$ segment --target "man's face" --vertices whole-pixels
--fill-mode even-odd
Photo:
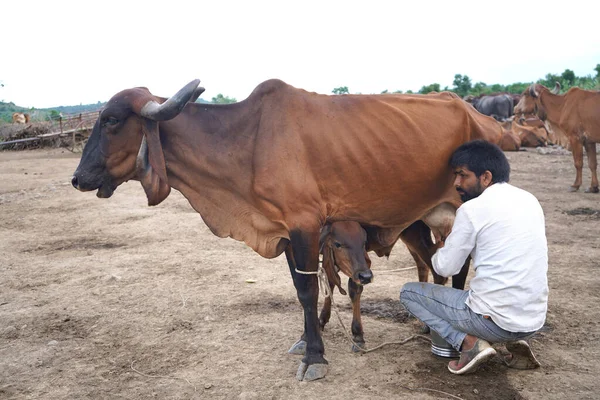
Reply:
[[[471,171],[465,166],[456,167],[454,172],[455,176],[454,185],[460,196],[462,201],[466,202],[479,196],[485,189],[484,185],[481,183],[484,178],[484,173],[478,179],[473,171]]]

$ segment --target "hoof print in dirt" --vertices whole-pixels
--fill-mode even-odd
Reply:
[[[306,350],[307,342],[301,339],[292,345],[292,346],[288,351],[289,354],[300,355],[304,355]]]
[[[296,376],[298,381],[311,381],[323,378],[326,374],[328,369],[328,364],[314,364],[308,365],[303,362],[301,362],[298,369]]]

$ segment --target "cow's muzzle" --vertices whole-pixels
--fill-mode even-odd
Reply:
[[[84,180],[79,177],[78,178],[77,171],[72,178],[71,182],[74,188],[80,191],[85,192],[90,191],[97,190],[97,198],[108,198],[112,196],[116,187],[111,181],[106,179],[99,184],[95,183],[88,183],[86,184]]]
[[[373,274],[371,270],[365,270],[367,271],[362,271],[358,273],[358,279],[362,285],[364,285],[372,282],[373,278]]]

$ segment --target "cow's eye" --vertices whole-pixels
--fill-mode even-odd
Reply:
[[[109,117],[105,119],[104,124],[106,126],[113,126],[117,124],[118,124],[119,120],[117,118],[113,117]]]
[[[343,246],[338,242],[334,242],[334,246],[337,248],[341,248]]]

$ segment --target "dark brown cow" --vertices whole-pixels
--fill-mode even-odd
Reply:
[[[577,191],[582,183],[583,153],[583,146],[586,149],[589,167],[592,175],[591,184],[586,192],[599,193],[599,187],[597,169],[596,142],[600,142],[600,92],[583,90],[578,88],[572,88],[564,95],[553,94],[548,88],[538,84],[534,84],[524,91],[521,100],[515,108],[515,113],[529,113],[534,112],[542,121],[547,122],[553,130],[565,135],[569,140],[576,170],[576,178],[569,191]],[[560,87],[557,82],[556,90]]]
[[[304,310],[304,335],[308,345],[297,374],[298,379],[311,380],[323,377],[328,369],[319,327],[317,270],[319,253],[319,234],[324,223],[347,220],[379,228],[378,243],[392,246],[400,232],[416,221],[455,200],[454,177],[447,164],[451,154],[461,144],[472,139],[483,139],[498,143],[502,129],[494,120],[479,113],[453,94],[403,96],[398,94],[328,96],[297,89],[278,80],[270,80],[260,84],[245,101],[228,105],[186,104],[202,91],[196,79],[168,100],[153,95],[145,88],[127,89],[113,96],[103,109],[82,154],[82,158],[72,180],[73,186],[82,191],[97,190],[97,197],[109,198],[120,184],[130,179],[139,180],[146,193],[149,206],[161,203],[173,188],[181,192],[215,235],[243,241],[263,257],[273,258],[285,252],[298,297]]]
[[[321,234],[321,246],[323,258],[322,264],[328,278],[331,294],[336,286],[342,294],[346,295],[345,291],[341,286],[341,281],[338,270],[348,276],[348,291],[352,303],[353,317],[351,327],[354,344],[364,348],[365,343],[360,310],[360,299],[364,285],[372,280],[373,275],[370,269],[371,261],[367,251],[377,249],[380,257],[384,256],[389,257],[391,248],[382,249],[376,242],[376,236],[372,228],[368,230],[371,235],[356,222],[350,221],[341,221],[325,225]],[[439,247],[431,240],[431,229],[422,221],[417,221],[400,233],[400,238],[408,248],[417,265],[419,282],[427,282],[430,269],[434,276],[434,282],[443,285],[448,279],[436,274],[431,263],[431,257]],[[464,290],[470,260],[465,263],[462,271],[452,278],[452,287]],[[324,299],[324,304],[319,319],[322,330],[330,319],[331,311],[331,297]],[[289,351],[294,354],[302,354],[306,345],[305,341],[301,338]],[[361,351],[353,345],[352,351]]]

